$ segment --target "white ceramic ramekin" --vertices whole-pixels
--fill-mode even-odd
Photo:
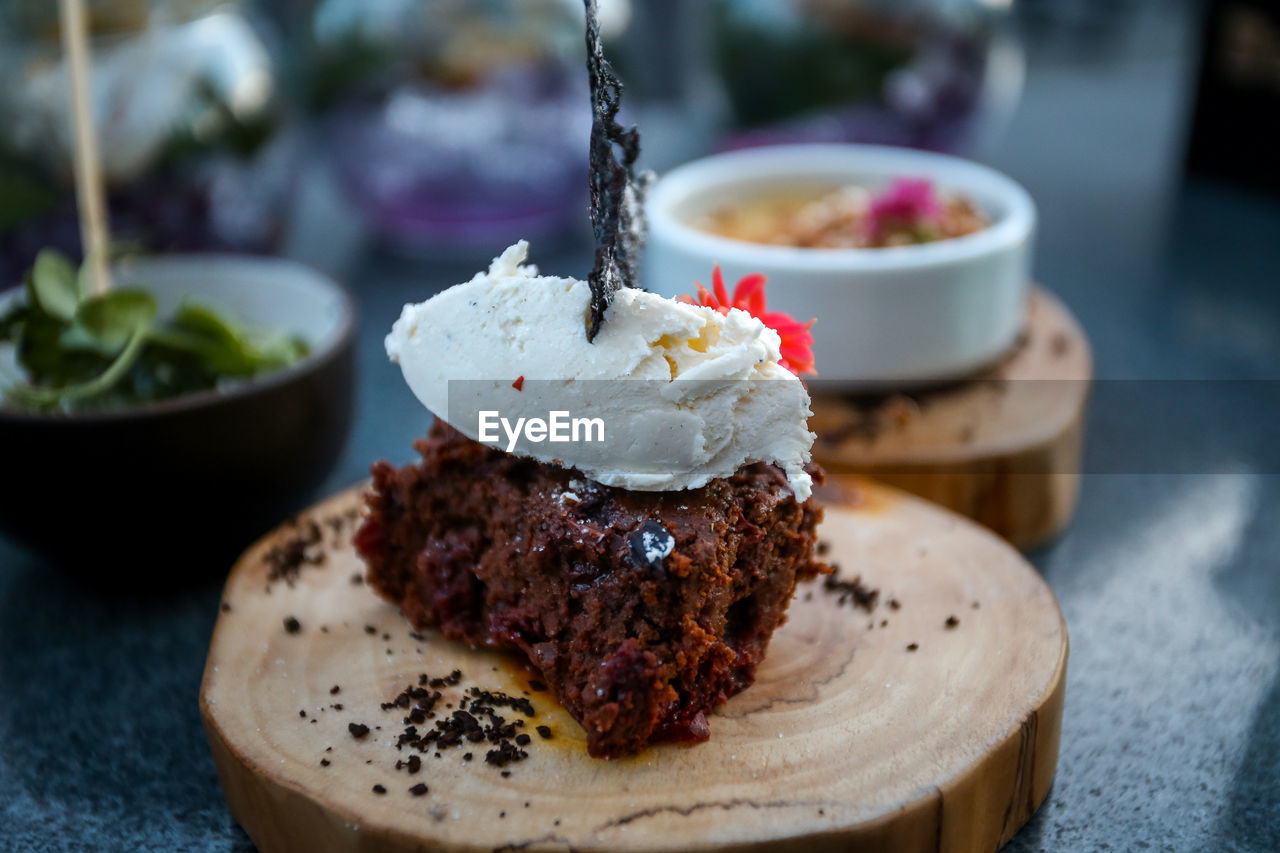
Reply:
[[[909,149],[859,145],[790,145],[752,149],[716,155],[674,169],[656,183],[646,205],[650,232],[644,267],[645,287],[666,296],[693,292],[695,280],[709,286],[713,266],[719,262],[730,289],[740,276],[756,271],[767,274],[769,307],[805,320],[816,317],[814,348],[819,379],[851,388],[882,383],[913,384],[960,377],[991,363],[1013,344],[1024,322],[1036,212],[1030,197],[1016,182],[989,168],[960,158]],[[877,189],[896,177],[930,178],[940,191],[966,195],[992,223],[987,228],[967,236],[920,245],[873,249],[815,249],[755,244],[706,233],[689,223],[726,203],[774,192],[832,188],[853,183]]]

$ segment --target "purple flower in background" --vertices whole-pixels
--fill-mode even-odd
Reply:
[[[936,225],[943,215],[943,208],[935,194],[931,180],[926,179],[895,178],[887,188],[874,195],[870,203],[868,217],[868,226],[874,240],[882,239],[889,230],[904,229],[914,230],[922,226]]]

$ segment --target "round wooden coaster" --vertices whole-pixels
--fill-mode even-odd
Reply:
[[[1092,373],[1092,359],[1088,339],[1067,308],[1047,291],[1037,288],[1029,301],[1026,334],[1005,360],[969,380],[927,390],[859,397],[823,394],[816,383],[810,424],[819,437],[813,448],[814,458],[830,472],[866,475],[906,490],[981,522],[1021,548],[1033,547],[1058,535],[1068,523],[1077,498],[1084,416]]]
[[[202,717],[230,809],[261,851],[483,850],[993,850],[1026,822],[1047,793],[1056,767],[1067,653],[1066,629],[1052,592],[1024,559],[994,535],[946,511],[883,486],[842,481],[825,493],[829,509],[820,533],[842,575],[881,590],[873,613],[859,608],[819,582],[803,585],[752,686],[711,716],[711,741],[699,745],[661,745],[633,758],[609,762],[588,758],[581,729],[511,658],[412,632],[398,612],[359,582],[361,564],[347,543],[358,515],[358,491],[342,493],[255,544],[233,569],[212,640],[201,692]],[[443,676],[456,669],[464,676],[441,700],[454,703],[470,685],[530,698],[535,714],[526,727],[549,726],[551,740],[532,733],[527,759],[501,769],[484,761],[487,745],[424,754],[418,774],[394,766],[411,755],[395,748],[406,710],[381,708],[422,675]],[[352,723],[371,728],[363,738],[352,736]]]

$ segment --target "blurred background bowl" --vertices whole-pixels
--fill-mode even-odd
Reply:
[[[303,504],[337,461],[349,431],[353,402],[354,307],[343,288],[303,265],[283,260],[226,255],[179,255],[131,261],[116,270],[117,284],[143,288],[154,295],[164,318],[188,298],[210,304],[249,326],[296,334],[309,343],[310,354],[294,365],[223,390],[202,392],[126,410],[74,415],[32,414],[0,408],[0,443],[8,449],[6,488],[0,491],[0,532],[55,558],[70,572],[111,585],[119,580],[162,579],[171,582],[210,571],[220,571],[245,542]],[[22,296],[20,287],[0,296],[0,311]]]
[[[1023,326],[1036,212],[1030,197],[1016,182],[989,168],[957,157],[900,148],[849,144],[774,146],[715,155],[672,170],[654,186],[647,207],[651,235],[643,269],[647,289],[666,295],[692,292],[694,280],[708,285],[713,267],[719,263],[729,286],[748,273],[761,272],[769,278],[769,306],[803,320],[818,318],[813,330],[817,375],[829,385],[853,388],[885,383],[926,383],[964,376],[999,358],[1014,342]],[[865,249],[801,248],[745,242],[712,234],[691,223],[713,210],[748,199],[780,193],[832,190],[852,184],[877,190],[896,178],[929,178],[941,193],[965,196],[986,216],[990,226],[969,235],[925,244]]]

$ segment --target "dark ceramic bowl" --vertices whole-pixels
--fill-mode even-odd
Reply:
[[[0,482],[0,533],[54,557],[74,573],[111,583],[114,576],[179,578],[226,569],[226,560],[256,536],[299,507],[331,470],[346,440],[351,420],[354,371],[354,311],[350,298],[339,285],[307,267],[284,260],[243,256],[189,255],[137,260],[117,269],[117,285],[143,287],[155,296],[163,318],[188,299],[203,300],[249,325],[298,334],[310,345],[310,354],[298,364],[226,390],[203,392],[127,410],[81,415],[43,415],[0,409],[0,447],[6,448]],[[22,295],[20,289],[0,295],[0,311]]]

